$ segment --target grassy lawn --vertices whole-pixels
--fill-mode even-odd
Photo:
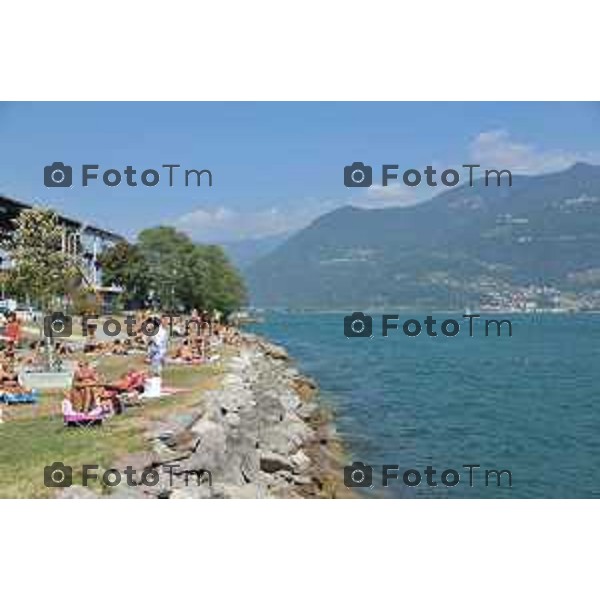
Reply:
[[[186,389],[186,391],[158,400],[148,400],[143,406],[128,408],[125,413],[107,420],[102,427],[86,429],[64,428],[62,421],[61,407],[62,393],[43,393],[40,403],[35,406],[3,406],[5,423],[0,426],[0,498],[40,498],[54,496],[54,489],[44,487],[43,476],[44,467],[58,461],[73,467],[73,478],[80,481],[81,464],[99,464],[106,468],[111,468],[118,457],[149,449],[143,435],[149,421],[156,420],[187,410],[191,407],[201,405],[202,392],[217,385],[221,371],[219,365],[203,365],[199,366],[170,366],[165,369],[163,376],[164,385]],[[133,367],[143,368],[143,357],[109,356],[98,359],[97,369],[110,381]]]

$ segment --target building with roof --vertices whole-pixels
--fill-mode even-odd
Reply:
[[[121,288],[102,286],[102,272],[98,257],[103,250],[120,242],[126,241],[124,237],[111,231],[57,213],[58,219],[62,229],[62,249],[72,256],[80,271],[83,284],[90,289],[104,296],[112,296],[121,292]],[[32,205],[0,195],[0,235],[9,237],[15,228],[15,220],[21,211],[34,208]],[[2,269],[11,267],[10,257],[4,252],[2,258]]]

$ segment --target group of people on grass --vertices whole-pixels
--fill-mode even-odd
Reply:
[[[83,351],[88,354],[102,354],[125,355],[145,353],[154,373],[159,374],[166,362],[197,364],[218,359],[219,348],[223,343],[235,345],[239,342],[239,334],[235,328],[209,315],[206,311],[202,312],[195,310],[189,315],[151,315],[143,313],[135,318],[137,326],[133,331],[133,335],[123,335],[116,339],[100,341],[96,337],[97,326],[90,327]]]
[[[238,330],[229,325],[221,322],[220,316],[209,316],[209,312],[193,310],[191,315],[151,315],[145,312],[137,316],[136,321],[139,324],[133,335],[110,342],[96,342],[95,331],[91,331],[83,352],[119,355],[144,352],[149,366],[147,371],[131,370],[117,381],[110,383],[104,382],[96,370],[84,361],[80,362],[74,376],[71,402],[74,409],[83,413],[103,407],[106,412],[119,412],[124,403],[137,403],[148,377],[161,375],[165,364],[199,364],[219,359],[218,351],[223,344],[238,345],[241,340]]]
[[[81,414],[97,413],[112,414],[120,412],[125,405],[139,403],[147,378],[153,376],[160,376],[165,364],[200,364],[218,359],[221,345],[225,344],[238,345],[241,339],[236,329],[221,321],[220,315],[194,309],[190,315],[154,315],[147,312],[135,315],[136,327],[132,335],[126,335],[110,340],[99,340],[97,336],[97,326],[88,328],[86,340],[78,343],[66,338],[52,341],[53,356],[61,358],[78,358],[73,373],[72,386],[66,398],[71,411]],[[48,355],[46,341],[37,340],[24,343],[21,339],[21,327],[16,315],[9,315],[2,335],[3,347],[0,351],[0,395],[4,391],[25,391],[20,387],[18,373],[20,369],[34,370]],[[93,364],[93,359],[106,354],[116,355],[143,354],[147,365],[146,369],[132,369],[114,381],[107,381]]]

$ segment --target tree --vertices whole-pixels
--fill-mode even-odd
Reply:
[[[203,307],[207,306],[208,301],[209,271],[209,265],[204,256],[201,246],[195,245],[189,254],[186,256],[184,265],[182,263],[181,277],[178,283],[178,297],[181,304],[188,309]]]
[[[150,292],[157,298],[164,309],[195,308],[216,309],[226,314],[238,308],[245,300],[245,289],[242,279],[220,247],[196,244],[186,235],[171,227],[161,226],[141,231],[135,245],[121,244],[106,252],[100,257],[105,282],[124,286],[128,300],[144,301]]]
[[[164,309],[170,310],[198,308],[211,310],[216,309],[226,314],[240,307],[246,297],[245,286],[239,274],[231,264],[221,247],[196,244],[186,235],[167,225],[141,231],[135,244],[122,242],[103,252],[99,257],[104,284],[117,285],[124,289],[124,301],[142,304],[151,296]]]
[[[56,213],[48,209],[33,208],[22,210],[14,221],[14,232],[2,241],[3,247],[9,254],[14,266],[10,269],[8,277],[11,286],[18,296],[32,300],[37,303],[44,313],[57,304],[70,292],[78,288],[82,281],[82,276],[75,259],[66,252],[64,247],[66,232]],[[52,356],[52,340],[46,336],[46,367],[53,370],[55,366]]]
[[[228,314],[239,308],[246,300],[246,291],[244,283],[240,275],[230,262],[227,256],[221,247],[213,245],[198,246],[199,254],[198,260],[202,260],[206,264],[207,274],[203,290],[203,309],[216,310]]]
[[[46,312],[59,298],[63,297],[76,286],[80,277],[77,267],[73,260],[63,249],[64,228],[60,223],[56,213],[48,209],[31,208],[21,211],[14,221],[15,230],[11,236],[4,240],[3,245],[8,252],[14,265],[10,270],[8,278],[11,286],[20,297],[32,299]]]
[[[130,302],[143,303],[149,294],[150,284],[147,263],[136,245],[125,242],[119,242],[115,246],[108,248],[101,253],[98,259],[102,270],[102,280],[105,285],[115,285],[123,288],[124,292],[123,301]]]
[[[145,263],[148,274],[149,286],[164,308],[175,309],[182,294],[185,294],[184,286],[188,283],[187,270],[190,255],[194,249],[194,245],[186,235],[171,227],[165,226],[161,226],[145,230],[139,233],[137,247]]]
[[[93,288],[82,286],[71,295],[73,313],[77,315],[97,315],[101,314],[102,308],[102,300],[101,295],[96,292]]]

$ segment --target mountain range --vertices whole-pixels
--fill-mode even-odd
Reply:
[[[476,300],[485,290],[532,285],[548,285],[573,292],[600,289],[600,166],[578,163],[561,172],[537,175],[513,175],[512,186],[491,184],[486,187],[483,180],[443,191],[427,202],[411,206],[380,209],[364,209],[347,206],[324,215],[261,257],[245,270],[252,301],[255,306],[317,309],[398,306],[462,307]]]
[[[224,248],[234,265],[239,269],[243,271],[259,259],[273,251],[276,247],[282,244],[289,236],[284,234],[252,239],[247,239],[232,241],[226,241],[217,244]]]

